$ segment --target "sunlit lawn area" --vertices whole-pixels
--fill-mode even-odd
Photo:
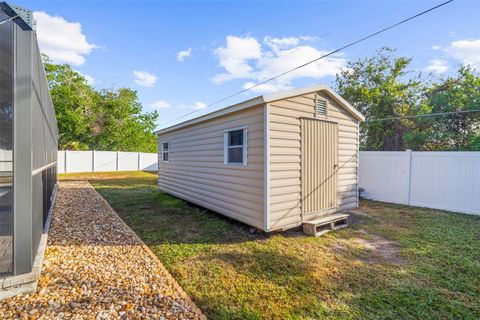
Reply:
[[[204,313],[211,319],[476,319],[480,318],[480,217],[366,201],[362,202],[359,214],[354,214],[351,227],[314,238],[295,231],[266,235],[253,232],[246,226],[157,191],[155,174],[136,172],[118,173],[68,174],[61,179],[88,179],[100,193],[156,254]]]

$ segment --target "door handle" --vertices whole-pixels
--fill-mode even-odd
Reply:
[[[338,168],[338,165],[336,164],[334,164],[333,168],[336,169]]]

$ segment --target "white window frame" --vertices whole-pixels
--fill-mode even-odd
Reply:
[[[224,164],[230,166],[246,166],[248,162],[248,126],[241,126],[243,127],[238,127],[224,130]],[[231,148],[239,148],[239,146],[230,146],[228,145],[229,139],[229,133],[233,131],[237,131],[238,130],[243,130],[243,142],[242,149],[243,159],[242,163],[238,162],[229,162],[228,159],[228,149]]]
[[[160,141],[161,151],[161,158],[162,162],[169,162],[170,160],[170,141],[162,141],[161,143]],[[167,144],[167,151],[164,151],[163,146],[166,142]],[[167,155],[168,160],[164,160],[164,155],[166,152],[168,156]]]

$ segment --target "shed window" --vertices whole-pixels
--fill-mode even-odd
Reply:
[[[247,165],[247,130],[246,126],[241,128],[232,129],[224,131],[224,164],[241,165]]]
[[[170,152],[169,146],[169,142],[163,142],[162,145],[162,161],[167,162],[169,161],[169,150]]]
[[[317,116],[326,116],[327,114],[327,101],[323,99],[319,98],[317,98],[316,103],[316,112]]]

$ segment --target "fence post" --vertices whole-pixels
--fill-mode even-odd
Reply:
[[[360,185],[359,187],[359,182],[360,154],[360,125],[358,122],[357,126],[356,139],[357,146],[356,144],[356,161],[357,159],[356,168],[356,208],[358,208],[360,203],[359,202],[360,193],[359,191]],[[337,157],[337,162],[338,160],[338,155]]]
[[[116,156],[116,171],[119,171],[119,151],[117,151]]]
[[[141,154],[142,153],[138,152],[138,158],[137,167],[137,171],[140,171],[141,163]]]
[[[68,173],[68,150],[65,150],[64,158],[65,156],[64,163],[64,172],[67,173]]]
[[[412,180],[412,150],[408,149],[409,150],[406,150],[408,158],[408,193],[407,204],[410,205],[411,205],[411,198]]]
[[[92,172],[95,172],[95,150],[92,150]]]

